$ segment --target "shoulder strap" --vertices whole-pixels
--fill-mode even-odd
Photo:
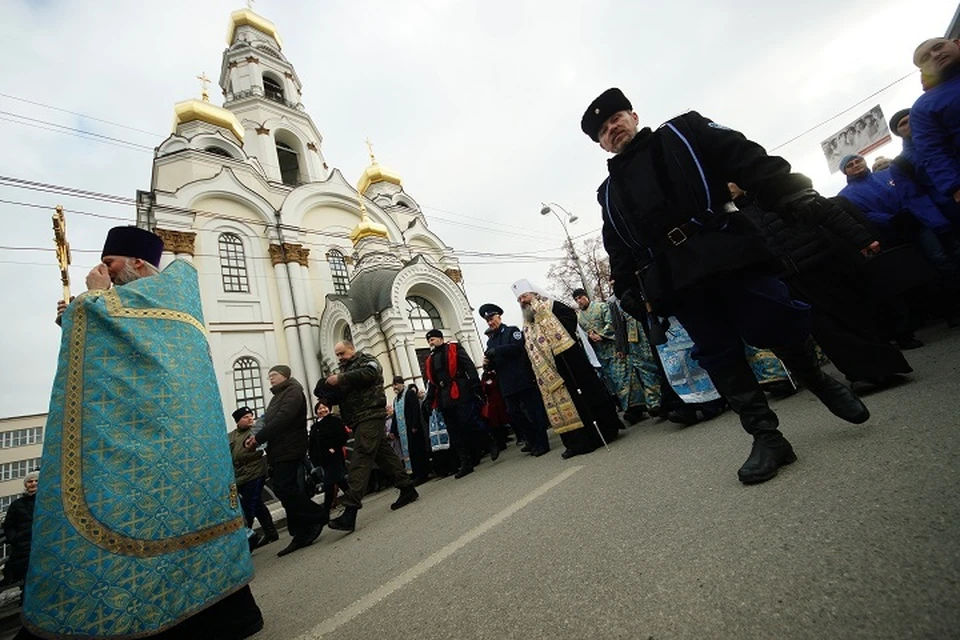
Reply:
[[[708,184],[706,180],[704,171],[698,157],[694,151],[692,146],[688,140],[673,123],[668,121],[662,126],[670,129],[683,143],[687,149],[697,169],[703,185],[706,201],[706,213],[711,216],[714,214],[712,207],[712,200]],[[690,221],[698,222],[694,217]]]

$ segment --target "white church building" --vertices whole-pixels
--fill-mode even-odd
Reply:
[[[351,338],[359,349],[377,356],[384,369],[386,385],[395,374],[423,387],[421,365],[428,351],[424,333],[435,326],[450,340],[459,341],[479,364],[482,351],[455,252],[430,230],[418,203],[404,190],[400,176],[378,164],[370,149],[371,163],[354,186],[337,169],[329,167],[322,152],[322,136],[301,102],[301,81],[285,54],[275,25],[247,8],[232,13],[218,81],[224,96],[223,107],[212,104],[207,95],[175,104],[174,132],[155,150],[150,191],[138,191],[137,225],[154,231],[165,240],[164,266],[176,257],[191,260],[199,272],[204,313],[225,411],[247,404],[260,413],[269,401],[268,368],[285,363],[308,390],[338,366],[332,350],[338,339]]]

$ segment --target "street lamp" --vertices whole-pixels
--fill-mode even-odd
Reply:
[[[542,203],[540,214],[545,216],[552,213],[560,223],[565,234],[571,255],[574,261],[576,270],[580,276],[582,287],[587,293],[588,299],[592,299],[591,288],[586,277],[579,255],[577,253],[571,237],[567,228],[567,222],[572,223],[577,221],[578,217],[568,211],[560,205],[554,202]],[[563,218],[557,213],[556,209],[558,209],[566,215],[567,221],[565,222]]]

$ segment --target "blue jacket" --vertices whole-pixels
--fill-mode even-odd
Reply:
[[[497,378],[502,394],[506,396],[534,387],[536,383],[524,344],[524,337],[522,332],[518,327],[502,324],[496,331],[487,331],[488,340],[485,354],[497,374]]]
[[[910,173],[906,171],[895,162],[889,169],[891,175],[900,200],[901,209],[909,211],[923,226],[938,232],[945,232],[951,230],[951,223],[944,215],[940,208],[929,196],[927,192]]]
[[[960,204],[954,201],[952,195],[946,196],[936,189],[925,167],[917,162],[917,155],[912,137],[904,137],[902,141],[903,147],[902,151],[894,160],[894,164],[913,181],[921,192],[927,194],[940,211],[952,224],[960,226]]]
[[[846,198],[859,208],[869,220],[884,230],[889,230],[894,218],[901,210],[901,199],[895,186],[893,177],[889,169],[875,173],[868,170],[863,176],[847,176],[847,186],[840,191],[838,195]]]
[[[874,173],[868,171],[866,175],[858,177],[847,176],[848,185],[838,195],[845,197],[855,204],[872,222],[885,231],[890,231],[895,217],[902,212],[910,213],[922,226],[938,231],[944,231],[950,229],[950,223],[943,215],[939,209],[910,176],[899,166],[895,164],[888,169]]]
[[[923,94],[913,105],[910,112],[910,125],[916,153],[916,160],[930,176],[938,192],[951,198],[960,187],[960,67],[947,80]]]

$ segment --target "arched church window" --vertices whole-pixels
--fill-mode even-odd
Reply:
[[[342,333],[342,340],[353,342],[352,331],[349,324],[344,326]]]
[[[265,407],[260,365],[255,358],[244,356],[235,361],[233,368],[233,374],[235,393],[236,407],[247,406],[254,410],[258,417],[262,415]]]
[[[339,251],[334,249],[327,252],[327,258],[330,268],[333,282],[334,290],[337,295],[347,295],[349,290],[349,276],[345,260],[343,254]]]
[[[435,328],[442,328],[442,320],[438,310],[431,302],[420,296],[410,296],[406,298],[408,310],[408,318],[413,329],[419,331],[425,331]]]
[[[250,292],[244,249],[241,238],[236,233],[222,233],[219,238],[219,252],[223,286],[224,292],[235,292],[246,293]]]
[[[212,154],[229,158],[233,157],[229,152],[222,148],[217,146],[209,146],[203,149],[204,152]]]
[[[277,102],[284,103],[284,94],[282,86],[279,82],[268,76],[263,76],[264,94],[266,98]]]
[[[283,184],[295,186],[299,183],[299,175],[300,175],[298,154],[292,147],[282,141],[276,141],[276,147],[281,177]]]

